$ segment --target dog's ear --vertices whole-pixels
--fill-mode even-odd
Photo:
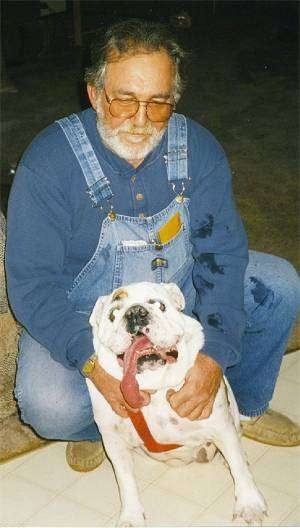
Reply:
[[[98,298],[95,304],[89,319],[90,324],[93,328],[97,326],[102,315],[104,306],[104,303],[107,298],[107,296],[103,296]]]
[[[185,299],[183,294],[177,284],[173,283],[164,283],[163,285],[172,299],[178,311],[182,311],[184,309],[185,305]]]

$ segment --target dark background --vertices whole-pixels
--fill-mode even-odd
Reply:
[[[111,23],[124,18],[137,17],[155,20],[169,24],[179,39],[191,52],[188,70],[189,82],[178,109],[211,130],[226,149],[233,172],[233,184],[238,206],[247,227],[250,247],[283,256],[298,265],[300,260],[298,239],[299,227],[298,100],[298,19],[299,3],[295,1],[224,1],[220,0],[180,1],[56,1],[50,2],[2,0],[1,7],[2,78],[1,85],[1,209],[6,213],[7,201],[16,166],[25,148],[40,130],[56,119],[87,106],[83,76],[84,67],[89,63],[89,51],[92,40],[100,38]]]

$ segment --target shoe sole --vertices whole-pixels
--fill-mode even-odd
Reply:
[[[255,435],[253,435],[246,433],[242,432],[242,436],[255,441],[262,444],[269,445],[276,447],[295,447],[300,445],[300,440],[295,441],[288,444],[283,444],[279,442],[274,441],[274,442],[257,438]]]
[[[84,464],[73,461],[68,457],[67,458],[66,457],[68,465],[75,471],[80,472],[86,473],[84,472],[89,472],[95,469],[101,465],[105,459],[106,457],[105,451],[104,450],[89,464]]]

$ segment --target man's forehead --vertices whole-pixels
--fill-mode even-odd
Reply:
[[[164,97],[169,95],[172,87],[174,76],[174,66],[172,61],[167,52],[163,51],[157,51],[159,52],[139,53],[121,56],[114,60],[107,63],[105,75],[105,84],[121,93],[130,95],[137,92],[140,87],[147,88],[157,97]]]

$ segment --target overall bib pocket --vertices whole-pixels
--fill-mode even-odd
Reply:
[[[181,228],[174,238],[165,244],[161,245],[142,243],[144,241],[129,241],[123,240],[117,245],[114,272],[114,280],[113,287],[116,288],[122,285],[134,282],[146,281],[151,282],[171,282],[174,277],[180,278],[180,272],[190,260],[191,254],[191,245],[189,239],[189,234],[187,229],[183,223]]]

